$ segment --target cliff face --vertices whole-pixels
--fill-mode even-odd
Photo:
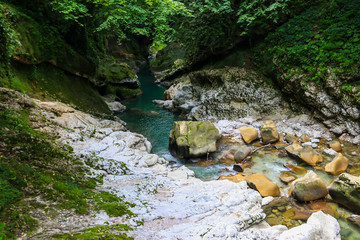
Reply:
[[[272,113],[267,108],[272,105],[275,112],[281,101],[283,106],[289,104],[294,112],[306,112],[322,122],[334,134],[344,140],[360,144],[360,111],[359,40],[360,14],[354,9],[359,9],[359,3],[351,1],[339,1],[331,3],[321,1],[301,12],[296,14],[277,26],[262,37],[257,37],[255,41],[250,44],[241,43],[230,51],[224,48],[222,55],[214,55],[208,58],[207,63],[187,63],[186,55],[175,59],[174,54],[168,54],[169,58],[163,56],[168,52],[166,48],[159,53],[159,59],[172,59],[173,63],[166,75],[161,75],[158,81],[177,83],[184,80],[178,76],[185,74],[192,86],[183,86],[182,91],[192,101],[190,116],[195,119],[200,119],[210,115],[220,119],[227,118],[231,119],[259,114],[266,115]],[[258,83],[249,75],[246,80],[235,83],[228,78],[228,73],[224,67],[235,67],[237,66],[250,69],[259,76],[255,79],[267,79],[262,83]],[[277,91],[262,97],[259,93],[258,87],[254,86],[259,84],[266,88],[270,86]],[[167,107],[173,107],[186,111],[180,102],[175,98],[173,104],[167,103]],[[262,110],[248,111],[250,106],[258,105]],[[221,80],[224,84],[220,87],[213,81],[214,77]],[[181,61],[185,67],[179,69],[176,63]],[[216,87],[222,94],[212,95]],[[241,53],[233,57],[236,52]],[[153,67],[155,73],[158,68]],[[233,109],[236,104],[238,110]],[[209,84],[213,89],[207,88]]]
[[[59,100],[72,105],[84,111],[102,115],[112,113],[101,97],[106,94],[107,99],[118,100],[129,98],[141,94],[140,86],[135,73],[136,65],[144,60],[144,52],[136,40],[131,44],[120,46],[117,41],[110,38],[103,38],[97,43],[91,38],[80,38],[75,35],[70,37],[61,31],[61,27],[57,26],[45,17],[33,17],[40,15],[0,1],[1,25],[2,32],[0,33],[2,54],[1,59],[0,86],[11,88],[28,94],[34,97],[50,100]]]

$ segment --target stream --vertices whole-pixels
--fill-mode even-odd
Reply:
[[[121,102],[127,107],[126,111],[118,115],[121,119],[127,123],[127,127],[130,131],[142,134],[150,141],[153,147],[152,152],[170,161],[175,166],[185,165],[190,169],[194,171],[196,177],[205,180],[211,180],[218,179],[219,176],[223,175],[236,174],[232,169],[232,165],[227,166],[220,163],[213,163],[216,161],[203,161],[196,159],[189,160],[177,159],[170,154],[168,149],[169,133],[173,126],[174,121],[180,120],[177,114],[164,109],[152,103],[152,100],[161,99],[166,88],[154,83],[155,80],[149,69],[148,64],[144,64],[140,68],[138,75],[143,94],[139,97]],[[288,169],[284,167],[284,163],[290,163],[294,165],[299,165],[297,161],[287,157],[283,158],[279,158],[277,152],[265,150],[255,153],[252,160],[252,167],[245,169],[245,172],[256,173],[262,172],[270,179],[278,185],[283,191],[287,191],[287,186],[279,180],[279,175]],[[340,216],[338,219],[341,227],[341,233],[342,239],[353,240],[360,240],[360,231],[353,225],[348,223],[344,218],[344,213],[349,214],[346,209],[336,206]],[[308,166],[301,165],[309,170],[314,170],[323,180],[328,185],[334,177],[328,176],[325,172],[316,170]]]

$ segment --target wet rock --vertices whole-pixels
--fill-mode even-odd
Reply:
[[[330,147],[334,150],[338,152],[342,151],[342,149],[341,145],[339,141],[334,140],[334,141],[329,142],[329,147]]]
[[[308,210],[303,209],[289,208],[291,209],[286,210],[283,215],[285,219],[300,220],[309,220],[307,219],[311,216],[312,212]]]
[[[126,110],[126,106],[122,105],[120,102],[114,101],[112,102],[106,102],[110,110],[114,113],[116,113],[114,114],[120,113]]]
[[[328,188],[329,193],[333,200],[358,213],[360,212],[360,177],[358,177],[351,175],[347,173],[341,173],[338,178],[332,182],[332,183]]]
[[[216,151],[216,142],[220,137],[219,131],[211,122],[207,121],[179,121],[174,123],[173,128],[170,132],[169,141],[169,149],[172,154],[179,157],[184,158],[204,156],[208,153]]]
[[[271,121],[266,121],[264,125],[262,125],[260,129],[260,133],[262,138],[263,144],[275,143],[276,142],[279,140],[279,136],[278,131],[277,131],[275,122],[270,120]]]
[[[164,100],[166,101],[160,100],[155,100],[151,101],[155,104],[156,104],[160,106],[165,109],[172,111],[173,109],[173,101],[171,100]]]
[[[284,138],[286,142],[291,143],[289,144],[297,143],[298,141],[297,137],[291,134],[286,134],[285,138]]]
[[[309,142],[312,140],[306,135],[304,133],[302,136],[301,134],[300,140],[302,143]]]
[[[234,165],[233,166],[233,170],[239,172],[243,172],[243,167],[242,169],[241,165],[236,164]]]
[[[293,165],[294,164],[287,163],[283,165],[287,168],[292,172],[299,175],[303,175],[307,173],[307,169],[302,167]]]
[[[245,142],[249,144],[255,140],[258,139],[258,130],[255,128],[244,126],[240,128],[240,133]]]
[[[260,193],[262,197],[272,196],[276,196],[280,195],[280,191],[278,186],[265,176],[264,174],[259,173],[257,174],[252,174],[247,177],[246,180],[249,186],[255,189]]]
[[[340,153],[332,160],[332,161],[325,166],[325,171],[333,175],[337,175],[346,171],[348,167],[349,163],[348,159],[345,157]]]
[[[324,153],[329,155],[332,156],[336,156],[338,153],[334,150],[331,148],[327,149],[324,149],[323,151]]]
[[[323,161],[323,157],[316,151],[311,147],[309,146],[305,146],[303,150],[300,153],[300,158],[307,163],[312,166],[314,166],[318,163],[322,162]]]
[[[234,158],[236,162],[239,162],[246,158],[252,151],[253,150],[249,147],[245,145],[241,145],[237,151],[235,153]]]
[[[296,176],[295,176],[289,172],[283,172],[282,174],[281,172],[280,179],[281,181],[287,184],[295,180],[296,180]]]
[[[341,240],[340,233],[340,227],[336,219],[319,211],[311,215],[307,221],[307,223],[291,229],[282,233],[279,238],[281,240],[308,240],[312,239],[321,240]]]
[[[240,173],[232,176],[222,176],[218,179],[221,180],[228,180],[233,182],[237,182],[246,181],[250,187],[256,190],[260,193],[262,197],[273,196],[278,196],[280,193],[279,187],[265,176],[264,174],[263,174]]]
[[[296,180],[292,182],[291,189],[291,195],[296,199],[299,201],[303,202],[316,200],[325,197],[328,193],[327,189],[323,181],[312,171],[308,173],[303,177]]]
[[[289,155],[297,159],[299,159],[303,161],[312,166],[314,166],[318,163],[323,161],[323,159],[321,155],[317,152],[310,146],[308,146],[302,147],[301,145],[297,144],[293,144],[289,146],[285,148],[285,149]]]
[[[348,220],[353,224],[359,228],[360,228],[360,216],[358,215],[352,215],[346,219]]]
[[[337,208],[337,204],[331,203],[333,204],[329,204],[325,201],[323,200],[319,200],[310,203],[310,207],[312,210],[321,211],[334,217],[339,217],[339,215],[336,210]]]

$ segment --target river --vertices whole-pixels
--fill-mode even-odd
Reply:
[[[154,84],[155,78],[151,73],[148,64],[144,64],[140,68],[137,74],[140,82],[143,94],[139,97],[121,102],[127,107],[126,111],[118,115],[121,119],[127,123],[127,127],[130,131],[142,134],[150,141],[153,147],[152,152],[172,162],[173,166],[178,166],[185,165],[190,169],[194,171],[195,176],[203,180],[212,180],[217,179],[220,175],[224,175],[224,171],[228,171],[225,175],[235,172],[227,170],[231,167],[218,163],[211,165],[205,165],[198,164],[196,159],[190,160],[177,159],[170,154],[168,149],[169,133],[173,126],[173,122],[179,120],[179,116],[175,113],[163,109],[157,105],[153,104],[151,100],[161,99],[166,88],[160,85]],[[281,173],[288,170],[283,165],[286,161],[296,165],[296,161],[290,158],[279,159],[276,155],[266,151],[253,157],[253,165],[247,172],[255,173],[259,172],[263,173],[282,188],[283,184],[278,177]],[[355,240],[360,240],[360,232],[352,225],[347,222],[344,218],[340,217],[338,220],[341,226],[341,231],[342,239]],[[314,170],[328,185],[332,179],[324,172]],[[344,208],[338,208],[339,212],[345,212]],[[307,165],[308,170],[313,169]]]

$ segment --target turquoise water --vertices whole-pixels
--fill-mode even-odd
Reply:
[[[195,176],[201,179],[206,180],[216,179],[221,175],[227,175],[235,172],[231,171],[232,167],[218,163],[204,167],[196,163],[200,159],[191,159],[186,161],[174,158],[168,150],[169,133],[173,126],[173,122],[178,120],[178,115],[163,109],[151,102],[155,99],[161,99],[166,88],[155,84],[153,75],[149,71],[148,65],[143,65],[137,73],[141,84],[141,88],[144,93],[142,96],[122,102],[128,108],[125,112],[118,115],[121,119],[127,123],[127,128],[133,132],[139,133],[145,136],[152,144],[154,153],[170,161],[175,162],[175,166],[185,165],[195,172]],[[284,171],[288,170],[282,165],[287,162],[297,165],[295,160],[288,158],[279,159],[276,154],[264,151],[258,151],[264,155],[259,157],[255,154],[252,161],[254,166],[244,171],[255,173],[262,172],[281,187],[284,187],[284,184],[280,182],[278,176]],[[343,239],[350,240],[356,240],[360,239],[359,231],[352,225],[343,218],[338,219],[341,226],[341,234]],[[324,172],[316,171],[323,179],[327,184],[331,179]],[[347,211],[340,208],[338,209],[342,212]],[[230,170],[224,170],[229,167]]]
[[[143,93],[140,97],[121,102],[128,108],[125,112],[118,115],[121,119],[127,123],[127,127],[130,131],[142,134],[151,142],[153,147],[152,152],[166,159],[175,163],[175,166],[185,165],[195,172],[195,176],[204,180],[209,180],[216,179],[220,176],[219,172],[227,166],[220,164],[216,164],[206,167],[202,167],[192,162],[196,160],[184,160],[175,158],[170,154],[168,149],[169,133],[173,126],[173,122],[178,120],[178,115],[172,112],[163,109],[157,105],[153,104],[151,100],[161,99],[166,88],[160,85],[154,84],[155,78],[151,73],[147,64],[141,66],[139,72],[137,73]]]
[[[142,66],[137,74],[140,82],[143,93],[140,97],[135,98],[122,102],[127,108],[125,112],[118,115],[121,119],[127,123],[127,127],[130,131],[139,133],[143,135],[152,143],[153,149],[152,151],[160,155],[165,155],[169,154],[168,149],[169,133],[173,126],[173,122],[177,120],[178,116],[171,112],[163,109],[157,105],[153,104],[151,100],[162,99],[163,94],[166,89],[162,86],[158,85],[154,83],[154,77],[149,70],[148,66],[146,64]]]

